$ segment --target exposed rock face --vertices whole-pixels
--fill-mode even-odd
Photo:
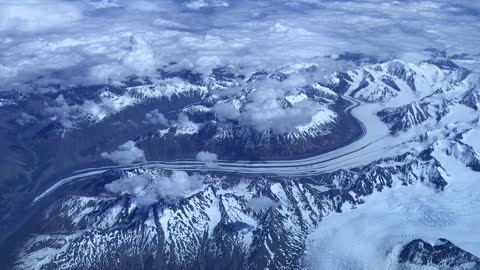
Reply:
[[[300,269],[307,237],[321,223],[322,219],[333,212],[340,212],[347,207],[356,207],[362,204],[365,197],[395,185],[427,184],[440,191],[447,185],[442,165],[426,151],[419,153],[411,152],[400,156],[380,160],[368,165],[348,170],[341,170],[312,177],[292,178],[246,177],[224,176],[211,174],[203,176],[205,185],[201,191],[174,202],[161,199],[152,204],[143,205],[134,197],[127,194],[117,195],[105,192],[103,185],[122,179],[144,174],[159,175],[167,173],[161,170],[143,168],[125,171],[111,171],[90,180],[85,184],[56,200],[31,221],[35,225],[34,234],[23,248],[17,262],[17,269],[120,269],[139,266],[144,269],[157,269],[161,266],[167,269]],[[269,203],[260,207],[251,200],[265,197]],[[41,258],[44,263],[30,264]]]
[[[333,74],[327,79],[294,88],[275,98],[273,106],[289,110],[303,101],[324,113],[289,132],[278,132],[274,127],[261,131],[242,122],[241,114],[254,100],[255,86],[266,82],[276,84],[287,80],[291,74],[283,69],[241,75],[227,68],[215,70],[207,78],[188,71],[172,74],[162,72],[158,79],[133,80],[123,87],[98,87],[79,95],[73,90],[64,92],[63,96],[40,97],[8,96],[8,109],[19,112],[14,105],[21,103],[36,107],[45,102],[51,105],[38,123],[29,125],[27,116],[22,127],[42,145],[19,144],[19,149],[33,149],[28,161],[15,166],[49,167],[66,170],[105,165],[100,159],[99,151],[109,151],[129,139],[145,152],[146,160],[187,158],[204,149],[219,155],[218,163],[228,162],[220,159],[243,157],[250,160],[247,165],[232,162],[231,166],[250,168],[273,166],[270,173],[229,173],[208,166],[188,172],[187,178],[199,172],[200,186],[186,190],[174,198],[166,197],[162,191],[149,185],[161,179],[170,181],[171,172],[159,167],[145,165],[112,169],[95,176],[88,176],[63,186],[35,208],[37,212],[28,216],[15,241],[18,245],[8,249],[8,269],[305,269],[304,258],[309,235],[331,214],[362,207],[369,196],[399,186],[407,191],[419,185],[426,186],[436,193],[448,192],[455,172],[448,165],[455,163],[461,171],[480,172],[480,148],[474,137],[479,132],[475,94],[471,93],[479,83],[478,74],[464,69],[449,61],[428,61],[410,65],[399,61],[376,62],[371,58],[365,66],[355,66]],[[385,127],[385,137],[395,142],[375,149],[375,157],[367,161],[361,150],[373,142],[339,155],[347,157],[340,166],[313,174],[303,160],[287,160],[338,148],[362,133],[359,123],[349,115],[353,105],[349,101],[379,108],[369,116]],[[409,236],[409,243],[403,247],[398,259],[401,264],[415,264],[447,269],[476,269],[479,258],[442,239],[432,244]],[[305,173],[300,176],[274,175],[284,162],[294,162],[289,166],[303,166]],[[145,175],[156,178],[119,192],[107,187],[113,183],[133,183]],[[217,105],[226,103],[228,115],[218,116]],[[273,156],[284,160],[276,163],[258,162]],[[49,160],[36,156],[36,152],[55,157]],[[162,115],[157,121],[144,119],[147,113],[152,117]],[[312,66],[295,72],[313,72],[316,67]],[[320,164],[336,161],[325,158]],[[50,179],[47,172],[42,179]]]
[[[432,243],[426,242],[420,239],[414,240],[404,246],[399,256],[399,262],[405,264],[412,264],[426,266],[436,267],[439,269],[480,269],[480,258],[477,257],[453,244],[453,243],[445,239],[440,238]]]

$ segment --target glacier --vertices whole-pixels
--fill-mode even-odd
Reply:
[[[14,269],[117,269],[121,268],[170,269],[439,269],[450,269],[441,265],[415,264],[401,260],[401,255],[414,243],[442,243],[446,241],[459,252],[449,254],[448,262],[460,269],[474,269],[479,253],[477,197],[478,181],[480,177],[480,148],[475,137],[480,133],[480,115],[475,108],[464,103],[464,96],[471,91],[478,91],[479,79],[477,72],[446,62],[429,61],[411,64],[393,60],[349,69],[329,75],[320,88],[329,96],[348,101],[349,105],[341,108],[361,123],[362,135],[352,142],[336,149],[305,158],[286,160],[229,160],[219,155],[216,160],[206,161],[193,158],[182,158],[174,160],[150,160],[127,165],[108,165],[77,170],[48,188],[31,201],[31,206],[38,210],[27,222],[30,235],[10,253],[16,254],[10,263]],[[178,197],[164,196],[169,191],[155,188],[157,181],[173,181],[175,172],[204,184],[181,192]],[[210,111],[196,104],[188,110],[194,115],[187,121],[200,121],[195,115]],[[305,98],[306,94],[286,99],[294,103]],[[427,253],[411,253],[423,258]],[[141,149],[143,139],[135,142]],[[401,129],[391,128],[400,123]],[[291,141],[302,141],[292,136]]]

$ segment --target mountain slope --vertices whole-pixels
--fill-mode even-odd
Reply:
[[[440,269],[476,269],[480,268],[480,258],[477,257],[467,252],[456,246],[451,242],[445,239],[439,239],[432,244],[431,244],[420,239],[417,239],[405,245],[400,253],[399,262],[403,264],[411,264],[429,266],[434,266]]]
[[[478,83],[478,74],[446,60],[435,59],[414,64],[406,64],[396,60],[351,67],[300,87],[285,87],[280,94],[267,89],[286,84],[293,73],[310,72],[315,69],[280,69],[274,72],[257,72],[244,77],[229,69],[216,70],[205,79],[188,73],[172,80],[182,85],[190,84],[200,91],[171,91],[171,96],[158,98],[156,87],[148,81],[120,90],[100,91],[87,99],[115,112],[88,126],[94,129],[115,119],[120,120],[129,112],[139,111],[135,124],[156,123],[146,134],[137,129],[127,134],[151,161],[164,157],[185,157],[187,153],[206,149],[223,157],[230,153],[250,160],[243,163],[223,160],[190,170],[189,161],[169,161],[184,167],[187,172],[164,170],[162,162],[107,170],[69,182],[42,199],[26,222],[10,240],[17,244],[8,250],[10,269],[251,269],[339,269],[354,268],[372,269],[386,265],[398,267],[401,250],[409,243],[417,247],[416,239],[437,239],[464,226],[475,231],[471,236],[476,242],[475,220],[478,198],[468,192],[475,190],[480,168],[480,146],[475,138],[480,132],[478,111],[463,100]],[[357,131],[354,124],[342,126],[343,121],[354,121],[348,115],[353,110],[369,112],[388,128],[379,140],[380,148],[373,148],[368,158],[361,150],[375,142],[369,141],[364,144],[320,161],[314,159],[259,162],[254,161],[280,154],[306,157],[312,149],[334,149]],[[242,121],[249,115],[251,103],[292,114],[322,112],[317,118],[297,118],[286,124],[303,123],[300,127],[283,134],[273,124],[266,131]],[[283,168],[281,164],[305,168],[302,176],[275,175],[275,168]],[[159,100],[171,105],[174,117],[166,112],[154,122],[151,118],[161,111],[153,111]],[[470,250],[472,256],[478,256],[477,249],[470,247],[462,232],[455,241],[459,249]],[[221,172],[223,162],[233,167],[245,167],[249,174]],[[75,97],[65,97],[65,106],[83,109],[86,102],[70,103]],[[76,127],[63,134],[66,141],[74,134],[91,130]],[[271,174],[256,173],[247,168],[272,166]],[[309,172],[308,161],[324,167],[319,173]],[[124,107],[125,94],[139,102]],[[375,134],[378,130],[366,130],[366,135]],[[338,161],[340,166],[327,166]],[[142,117],[149,111],[150,119]],[[428,264],[441,269],[442,265]],[[424,256],[424,251],[413,256]],[[449,209],[467,209],[456,212]],[[462,261],[453,259],[449,263]]]

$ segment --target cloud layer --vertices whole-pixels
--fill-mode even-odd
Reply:
[[[118,180],[105,185],[106,190],[115,193],[123,194],[124,193],[130,194],[138,204],[145,205],[151,204],[156,202],[160,199],[175,200],[186,196],[194,191],[198,191],[203,185],[202,178],[197,174],[189,175],[183,171],[174,171],[169,175],[153,175],[148,173],[140,175],[136,175],[128,178]]]
[[[119,146],[118,149],[110,153],[106,152],[101,153],[101,157],[109,160],[120,165],[127,165],[132,163],[145,161],[145,156],[144,151],[136,146],[134,142],[130,140]]]
[[[159,125],[168,126],[169,124],[168,119],[161,113],[160,113],[158,109],[154,109],[148,113],[146,113],[144,123],[149,124],[155,125]]]
[[[305,100],[294,104],[291,106],[284,106],[282,100],[284,97],[283,92],[268,88],[257,90],[252,94],[252,102],[247,104],[243,107],[242,114],[240,121],[243,125],[251,126],[261,132],[265,130],[270,129],[278,133],[283,133],[295,131],[296,127],[310,123],[314,114],[319,107],[319,104],[309,100]]]
[[[298,131],[298,128],[311,123],[314,116],[322,111],[330,112],[326,106],[309,99],[306,95],[300,95],[300,88],[307,86],[310,81],[309,75],[301,72],[295,72],[287,76],[284,80],[280,81],[273,79],[262,79],[250,84],[245,88],[252,88],[243,93],[240,100],[230,100],[226,102],[215,104],[212,109],[215,114],[217,119],[222,122],[229,121],[236,121],[243,126],[251,127],[260,132],[271,130],[279,134]],[[287,100],[293,97],[290,101]]]
[[[266,210],[270,208],[275,208],[279,206],[279,203],[274,201],[268,197],[264,196],[259,196],[261,197],[255,197],[251,198],[248,202],[249,206],[255,211],[262,211]]]
[[[447,50],[452,53],[478,53],[480,3],[468,0],[450,1],[434,0],[426,1],[354,0],[350,1],[272,0],[257,1],[205,0],[182,1],[116,0],[107,1],[87,0],[66,1],[60,0],[30,0],[24,1],[0,0],[0,78],[3,83],[2,89],[29,89],[29,80],[42,85],[63,84],[90,84],[121,80],[131,75],[150,75],[158,68],[175,63],[171,68],[189,68],[205,72],[218,65],[257,65],[290,63],[313,57],[352,51],[382,56],[417,57],[420,50],[430,47]]]
[[[206,151],[201,151],[197,153],[196,158],[198,161],[207,162],[213,162],[217,161],[218,157],[217,154]]]

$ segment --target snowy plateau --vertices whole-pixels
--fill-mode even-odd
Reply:
[[[320,76],[322,61],[249,72],[235,67],[222,68],[205,77],[190,71],[175,73],[162,72],[155,78],[133,78],[120,86],[105,85],[86,89],[80,97],[78,89],[67,89],[59,93],[37,95],[3,92],[1,109],[23,116],[24,121],[15,123],[29,139],[36,165],[52,166],[37,154],[43,150],[33,139],[43,140],[42,144],[70,145],[76,151],[87,145],[95,145],[98,157],[74,157],[65,153],[56,154],[76,160],[77,164],[63,163],[68,177],[40,185],[37,196],[24,201],[33,210],[5,242],[9,244],[4,263],[13,269],[480,269],[480,195],[480,120],[480,72],[461,66],[475,55],[456,58],[433,55],[431,59],[409,64],[399,60],[345,61],[341,70]],[[246,153],[257,149],[265,153],[262,158],[251,159]],[[13,207],[3,215],[14,218],[19,208]],[[277,115],[286,112],[292,118],[278,122]],[[120,143],[108,147],[104,135]],[[118,130],[136,129],[111,136],[114,127]],[[259,107],[267,110],[259,116],[254,110]],[[74,143],[86,135],[81,146]]]

